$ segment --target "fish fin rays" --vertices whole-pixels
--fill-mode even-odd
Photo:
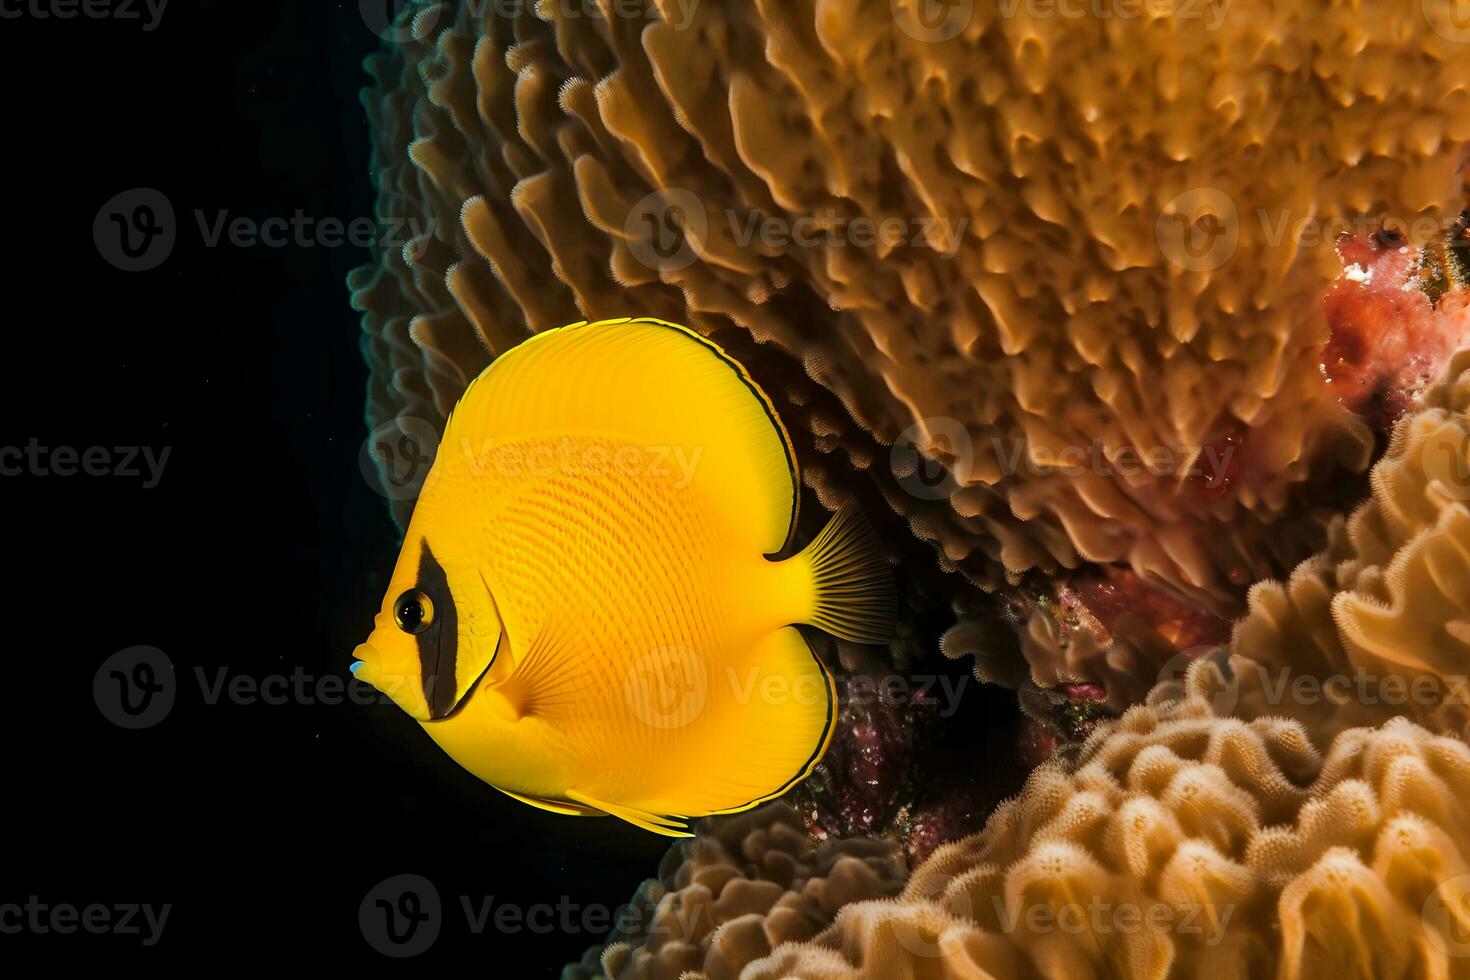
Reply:
[[[897,593],[892,571],[876,534],[853,502],[849,502],[840,509],[814,541],[793,560],[809,562],[815,591],[815,607],[808,622],[836,637],[858,643],[885,644],[892,636],[897,614]]]
[[[598,800],[574,790],[569,790],[566,795],[572,800],[654,833],[670,837],[690,838],[695,835],[688,830],[687,818],[660,815],[635,807]]]
[[[553,801],[538,797],[516,793],[499,787],[494,787],[507,796],[533,807],[561,815],[586,816],[607,816],[607,812],[600,808],[571,802]]]
[[[501,686],[501,692],[516,708],[520,716],[554,717],[561,709],[573,707],[587,682],[587,673],[579,668],[580,649],[568,630],[553,622],[538,632],[525,657],[517,663]]]

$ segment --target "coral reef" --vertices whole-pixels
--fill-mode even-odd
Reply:
[[[1021,796],[997,809],[983,833],[942,848],[915,871],[900,898],[845,906],[832,927],[809,942],[790,944],[746,968],[743,980],[956,977],[1470,977],[1470,906],[1465,900],[1470,882],[1470,747],[1398,718],[1377,729],[1350,729],[1322,744],[1294,720],[1221,718],[1210,701],[1229,669],[1207,657],[1192,667],[1182,683],[1166,684],[1088,741],[1074,759],[1057,759],[1035,771]]]
[[[1470,396],[1470,350],[1455,354],[1446,376],[1422,395],[1422,405],[1399,422],[1387,453],[1371,472],[1372,496],[1348,517],[1332,524],[1328,548],[1299,565],[1286,582],[1264,581],[1250,589],[1248,615],[1236,626],[1232,649],[1250,661],[1230,692],[1248,710],[1288,715],[1304,720],[1315,732],[1328,732],[1406,714],[1432,730],[1470,737],[1470,693],[1463,674],[1470,661]]]
[[[1412,230],[1458,212],[1460,160],[1470,128],[1470,47],[1400,0],[1300,4],[1247,0],[1190,19],[1146,4],[1139,17],[1059,17],[1031,5],[955,4],[970,16],[929,27],[908,2],[826,0],[543,5],[509,14],[474,3],[420,6],[396,58],[378,58],[365,104],[376,125],[383,215],[429,222],[431,231],[352,277],[372,373],[369,420],[417,417],[438,425],[467,378],[530,331],[634,311],[753,339],[747,362],[759,379],[768,361],[798,364],[806,376],[777,387],[789,425],[812,447],[847,459],[807,470],[807,480],[831,495],[828,469],[867,478],[944,563],[991,587],[1020,571],[1116,562],[1219,610],[1244,583],[1271,574],[1271,527],[1312,473],[1365,467],[1372,438],[1317,371],[1328,332],[1318,301],[1339,268],[1331,245],[1307,246],[1298,226],[1390,216]],[[1202,463],[1235,445],[1240,460],[1227,479],[1197,478]],[[1151,468],[1127,465],[1156,452],[1168,457]],[[840,411],[812,395],[836,392]]]
[[[1054,5],[955,3],[940,24],[918,17],[915,0],[589,2],[516,7],[421,2],[401,22],[398,48],[370,61],[381,218],[423,231],[351,277],[370,375],[368,422],[428,443],[470,378],[526,335],[577,320],[640,313],[685,323],[724,344],[770,394],[795,439],[808,492],[829,507],[856,495],[902,564],[908,617],[884,661],[842,644],[826,652],[850,686],[829,758],[787,806],[704,823],[644,886],[612,940],[563,975],[680,979],[1129,976],[1470,977],[1470,691],[1461,690],[1470,630],[1470,353],[1450,354],[1470,342],[1463,167],[1470,130],[1470,35],[1452,16],[1453,0],[1242,0],[1195,10],[1144,4],[1135,17],[1057,16]],[[914,668],[955,620],[940,647],[985,682],[1018,692],[1025,720],[1006,745],[953,737],[925,703],[854,702],[853,679]],[[1021,794],[986,817],[1005,779],[963,784],[946,750],[971,769],[1036,767]]]
[[[907,867],[897,848],[885,842],[854,840],[812,844],[794,811],[781,803],[735,817],[702,821],[695,839],[679,842],[664,858],[658,878],[645,882],[622,916],[610,945],[589,950],[580,963],[565,968],[562,980],[590,980],[599,976],[621,980],[677,980],[696,974],[714,980],[733,980],[747,963],[764,956],[783,943],[808,939],[829,925],[838,909],[855,901],[892,896],[900,890]]]

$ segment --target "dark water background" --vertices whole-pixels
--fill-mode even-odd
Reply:
[[[384,504],[359,473],[365,369],[343,279],[368,256],[358,247],[207,247],[193,214],[354,220],[374,213],[360,59],[378,44],[354,2],[259,4],[174,0],[151,33],[136,21],[21,17],[0,20],[7,113],[6,353],[0,391],[0,444],[170,450],[158,487],[124,476],[4,477],[9,635],[0,903],[173,905],[159,942],[145,949],[140,935],[0,933],[0,970],[71,967],[80,957],[124,975],[165,962],[209,974],[277,968],[303,974],[454,970],[481,977],[555,976],[561,964],[600,940],[605,919],[655,867],[668,842],[612,820],[560,818],[514,803],[461,771],[395,708],[308,694],[274,704],[226,694],[209,704],[211,685],[342,677],[379,601],[398,543]],[[93,218],[113,195],[138,187],[160,190],[175,208],[179,240],[166,260],[151,272],[119,272],[94,245]],[[388,960],[366,942],[358,908],[377,883],[400,873],[426,876],[444,904],[439,939],[416,959]],[[140,731],[111,724],[93,696],[94,675],[112,654],[138,644],[159,648],[174,665],[175,699],[167,718]],[[539,927],[475,932],[462,909],[491,900],[529,912],[540,904]]]

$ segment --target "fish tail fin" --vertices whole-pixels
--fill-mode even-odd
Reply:
[[[891,639],[897,615],[897,592],[891,569],[876,534],[855,503],[849,502],[841,508],[812,543],[796,557],[810,566],[816,602],[807,622],[839,638],[859,643],[882,644]]]

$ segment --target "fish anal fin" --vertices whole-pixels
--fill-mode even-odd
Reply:
[[[571,802],[559,801],[553,801],[538,797],[526,795],[496,787],[501,792],[521,802],[536,808],[563,815],[584,816],[607,816],[606,812],[600,809],[589,806]]]
[[[687,820],[678,817],[658,815],[635,807],[601,801],[574,790],[569,790],[566,795],[571,799],[646,830],[664,836],[686,838],[695,836],[687,830]]]
[[[719,749],[721,765],[693,769],[681,781],[678,800],[687,803],[687,812],[698,816],[744,811],[780,796],[809,776],[831,743],[838,701],[832,676],[794,626],[773,631],[756,645],[742,662],[729,668],[724,683],[712,685],[712,691],[729,691],[728,704],[708,706],[727,720]]]

